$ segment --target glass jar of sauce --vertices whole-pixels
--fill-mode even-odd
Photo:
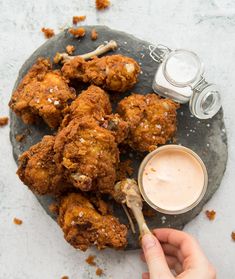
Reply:
[[[208,83],[203,76],[204,74],[204,68],[199,58],[194,52],[182,49],[172,50],[162,45],[154,46],[150,45],[150,55],[159,65],[158,69],[155,75],[153,83],[153,90],[158,94],[182,104],[189,102],[189,107],[192,114],[200,119],[207,119],[213,117],[219,110],[221,106],[221,101],[219,89],[215,84]]]

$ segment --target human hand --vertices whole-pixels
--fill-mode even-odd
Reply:
[[[182,279],[216,279],[216,273],[214,267],[210,263],[193,237],[184,232],[172,229],[155,229],[152,234],[143,235],[142,242],[143,253],[141,257],[147,263],[149,270],[148,274],[143,272],[142,279],[175,279],[173,278]],[[176,276],[174,276],[171,270],[175,272]]]

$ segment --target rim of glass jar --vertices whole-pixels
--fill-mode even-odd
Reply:
[[[200,59],[198,55],[192,51],[187,50],[183,49],[177,49],[172,51],[168,54],[163,62],[163,73],[167,81],[171,83],[173,85],[179,87],[183,87],[191,85],[195,83],[196,81],[200,79],[204,72],[204,68],[203,64]],[[190,80],[186,82],[178,82],[171,78],[166,69],[166,65],[169,59],[176,54],[181,52],[186,53],[191,55],[195,57],[198,65],[198,69],[196,75],[195,73],[195,77]]]
[[[185,213],[196,207],[204,197],[207,190],[208,182],[208,175],[206,167],[204,163],[200,157],[192,150],[186,147],[179,145],[169,144],[160,147],[149,153],[143,160],[139,168],[138,175],[138,183],[141,194],[143,198],[151,207],[157,211],[165,214],[174,215]],[[157,154],[165,150],[173,150],[171,149],[175,149],[183,151],[190,154],[199,162],[204,174],[204,183],[202,191],[200,195],[196,201],[187,207],[179,210],[169,210],[162,208],[159,207],[152,202],[146,195],[144,190],[142,181],[144,169],[147,163]]]

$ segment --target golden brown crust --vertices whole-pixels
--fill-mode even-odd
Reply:
[[[91,116],[98,120],[102,119],[106,114],[110,114],[112,110],[111,105],[108,94],[103,90],[97,86],[91,85],[86,90],[82,91],[76,99],[72,102],[70,107],[69,108],[68,113],[64,119],[61,126],[63,127],[67,126],[70,121],[75,118],[81,118],[84,116]]]
[[[72,22],[74,23],[72,24],[76,24],[75,25],[80,22],[85,20],[86,18],[86,16],[84,15],[82,16],[73,16]]]
[[[9,118],[7,117],[0,117],[0,127],[5,126],[8,124],[9,120]]]
[[[108,0],[96,0],[96,9],[98,10],[102,10],[108,8],[110,5],[110,1]]]
[[[45,38],[49,39],[50,38],[54,36],[55,35],[54,30],[49,28],[44,28],[44,26],[41,30],[44,34]]]
[[[72,55],[75,50],[75,46],[71,45],[67,45],[66,48],[66,52],[70,55]]]
[[[57,195],[70,188],[72,188],[64,179],[60,168],[56,164],[54,158],[55,153],[53,149],[54,145],[55,138],[52,136],[45,136],[42,141],[37,144],[33,146],[27,151],[22,154],[19,159],[19,167],[17,173],[20,179],[34,192],[41,195],[50,194]]]
[[[116,177],[116,167],[119,160],[119,153],[115,139],[111,132],[99,126],[96,120],[90,117],[83,117],[82,119],[76,118],[72,120],[69,124],[58,133],[55,140],[54,150],[56,154],[56,159],[57,164],[62,165],[64,173],[69,181],[77,188],[81,189],[83,191],[97,190],[103,193],[112,193]]]
[[[216,211],[212,210],[206,210],[205,213],[207,218],[211,221],[213,221],[215,219],[216,215]]]
[[[58,127],[67,111],[69,105],[76,97],[75,91],[68,87],[68,82],[61,74],[59,70],[53,71],[51,68],[50,60],[41,58],[37,60],[37,61],[28,72],[20,83],[18,87],[13,94],[9,104],[10,108],[27,124],[34,124],[38,118],[42,118],[46,122],[49,127],[54,128]]]
[[[138,94],[133,94],[125,98],[119,103],[117,111],[123,119],[129,123],[130,129],[129,136],[126,142],[134,149],[142,152],[147,151],[151,151],[159,145],[165,144],[169,140],[173,137],[176,131],[176,109],[180,106],[173,101],[166,99],[162,99],[155,94],[140,95]]]
[[[14,218],[13,220],[14,224],[18,225],[22,225],[23,221],[22,220],[18,218]]]
[[[91,245],[96,245],[98,249],[104,249],[105,247],[109,247],[117,249],[122,249],[126,246],[127,242],[126,235],[127,237],[127,230],[126,226],[119,223],[118,219],[110,215],[101,216],[94,208],[92,204],[85,198],[79,194],[70,194],[62,200],[60,207],[60,211],[58,219],[58,222],[62,229],[63,230],[65,239],[74,247],[83,251],[86,251]]]
[[[76,38],[80,38],[85,36],[86,32],[84,28],[82,27],[78,27],[80,28],[71,28],[67,31]]]
[[[101,58],[94,57],[92,60],[86,62],[83,58],[77,57],[67,62],[63,65],[62,70],[64,76],[69,79],[78,79],[86,83],[92,83],[105,89],[118,92],[124,92],[131,88],[136,84],[138,75],[140,71],[140,68],[137,62],[132,58],[120,55],[112,55],[110,56],[105,56]]]
[[[98,34],[95,28],[93,30],[92,28],[91,35],[91,40],[93,40],[93,41],[97,40],[98,36]]]

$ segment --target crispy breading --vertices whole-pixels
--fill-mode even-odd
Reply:
[[[108,0],[96,0],[96,9],[98,10],[102,10],[108,8],[110,5],[110,1]]]
[[[55,141],[54,150],[56,154],[55,161],[56,159],[57,164],[62,165],[64,169],[63,171],[67,178],[75,187],[80,189],[83,191],[97,190],[102,193],[112,193],[116,177],[116,169],[119,159],[119,151],[114,137],[111,132],[99,126],[99,124],[91,117],[84,117],[81,119],[77,118],[73,119],[70,123],[57,134]]]
[[[102,119],[106,114],[110,114],[112,110],[111,105],[108,94],[103,90],[96,86],[92,85],[87,88],[87,90],[82,91],[76,99],[72,102],[70,107],[69,108],[68,113],[64,119],[61,126],[63,127],[67,126],[70,121],[75,118],[81,118],[84,116],[91,116],[98,120]]]
[[[131,88],[136,84],[138,75],[140,71],[140,68],[137,62],[132,58],[120,55],[111,55],[99,58],[95,57],[91,60],[87,61],[78,56],[65,63],[62,68],[63,75],[69,79],[77,79],[82,81],[86,83],[92,83],[101,87],[108,90],[119,92],[124,92]]]
[[[123,119],[129,123],[130,130],[128,139],[126,141],[133,149],[144,152],[145,151],[151,151],[159,145],[165,144],[169,140],[173,137],[176,131],[176,109],[180,106],[171,100],[161,98],[155,94],[139,95],[141,94],[133,94],[127,97],[120,101],[117,110],[120,115]]]
[[[109,247],[117,249],[122,249],[126,246],[127,242],[126,235],[127,237],[127,230],[126,226],[119,223],[118,219],[111,215],[101,215],[97,212],[92,204],[84,197],[82,195],[73,193],[64,198],[61,203],[59,213],[58,222],[62,229],[63,230],[65,239],[74,247],[83,251],[86,251],[90,246],[95,245],[99,249],[104,249],[105,247]]]
[[[73,16],[72,22],[74,23],[72,24],[76,24],[80,22],[85,20],[86,18],[86,16],[84,15],[82,16]]]
[[[15,90],[9,103],[10,108],[27,124],[31,124],[35,123],[37,119],[41,117],[47,124],[50,128],[57,128],[61,122],[67,111],[69,105],[76,97],[75,90],[73,90],[69,87],[68,82],[61,74],[59,70],[53,70],[49,59],[39,58],[37,61],[28,72],[20,83],[17,89]]]
[[[75,46],[71,45],[67,45],[66,48],[66,52],[70,55],[72,55],[75,50]]]
[[[49,28],[44,28],[44,26],[41,30],[44,34],[45,38],[49,39],[50,38],[54,36],[55,35],[54,30]]]
[[[92,41],[97,40],[98,36],[98,34],[95,28],[91,30],[91,39],[94,40]]]
[[[8,124],[9,120],[9,118],[7,117],[0,117],[0,127],[6,126]]]
[[[67,183],[63,177],[63,174],[61,170],[61,167],[56,165],[54,158],[54,150],[53,150],[55,138],[54,136],[45,136],[42,141],[37,144],[33,146],[27,151],[22,154],[19,159],[19,167],[17,173],[20,179],[35,193],[42,195],[46,194],[50,194],[57,195],[70,188],[73,187]]]
[[[82,27],[78,27],[80,28],[71,28],[67,31],[76,38],[80,38],[85,36],[86,32],[84,28]]]

